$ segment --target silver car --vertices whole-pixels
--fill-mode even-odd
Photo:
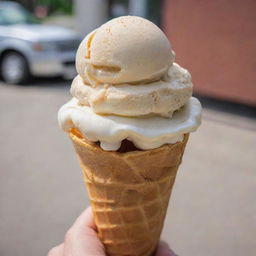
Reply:
[[[57,76],[61,75],[67,78],[73,77],[75,73],[75,53],[81,41],[81,38],[79,34],[71,30],[62,27],[38,24],[34,17],[20,5],[13,2],[0,2],[0,68],[1,78],[8,83],[23,83],[27,81],[31,75],[36,76]]]

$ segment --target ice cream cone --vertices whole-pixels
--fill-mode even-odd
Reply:
[[[105,246],[107,254],[111,256],[151,256],[159,240],[163,225],[170,196],[178,168],[181,162],[183,154],[189,135],[185,135],[183,141],[172,144],[168,144],[156,149],[144,151],[131,151],[124,153],[112,151],[104,151],[96,143],[92,143],[84,139],[76,129],[72,129],[69,134],[79,158],[92,208],[98,232],[99,237]]]

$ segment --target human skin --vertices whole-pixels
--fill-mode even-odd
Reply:
[[[97,235],[96,230],[96,226],[94,221],[92,212],[91,207],[88,207],[77,219],[71,227],[67,232],[64,239],[63,243],[53,248],[49,251],[48,256],[106,256],[105,250],[103,245],[100,241]],[[160,242],[156,251],[155,256],[177,256],[169,247],[167,243],[163,242]]]

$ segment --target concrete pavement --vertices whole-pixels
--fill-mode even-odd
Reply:
[[[51,80],[36,81],[33,85],[25,87],[0,85],[0,146],[0,256],[46,255],[48,250],[62,241],[65,233],[79,213],[89,204],[85,191],[79,167],[72,146],[66,135],[59,130],[56,118],[58,108],[70,98],[69,89],[70,82]],[[256,165],[255,161],[256,149],[256,122],[252,119],[212,110],[205,109],[203,123],[199,131],[191,135],[180,170],[177,177],[171,200],[163,233],[163,239],[167,240],[178,254],[184,256],[215,256],[219,255],[232,256],[254,256],[256,252],[256,196]]]

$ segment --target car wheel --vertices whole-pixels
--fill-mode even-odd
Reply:
[[[26,59],[20,54],[16,52],[9,52],[4,55],[2,60],[0,69],[2,78],[6,83],[13,84],[21,84],[27,82],[30,76],[28,65]]]

